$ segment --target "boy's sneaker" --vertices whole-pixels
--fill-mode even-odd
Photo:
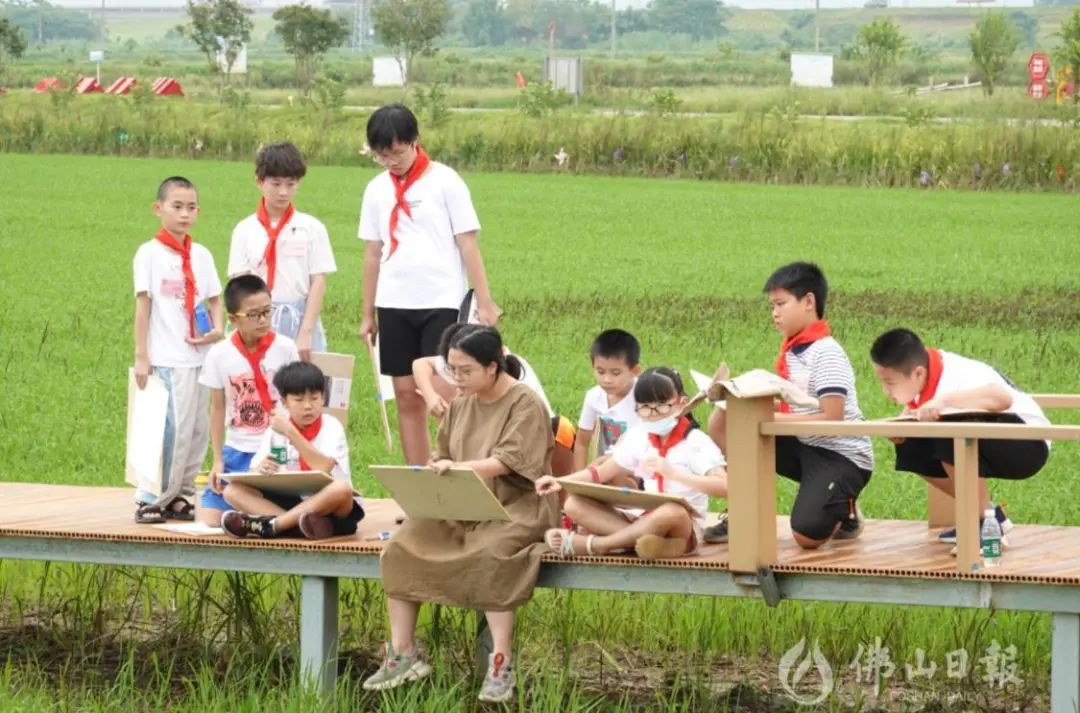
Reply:
[[[513,698],[515,681],[512,665],[506,661],[505,655],[500,652],[489,654],[489,666],[478,696],[479,701],[496,703],[507,702]]]
[[[275,532],[272,522],[273,518],[269,516],[253,516],[234,510],[229,510],[222,515],[221,526],[227,533],[237,538],[244,538],[253,535],[266,539],[275,538]]]
[[[385,690],[395,688],[403,684],[414,681],[427,676],[432,672],[432,667],[421,658],[418,649],[409,655],[395,653],[388,642],[384,648],[385,653],[383,662],[379,669],[362,683],[362,687],[366,690]]]
[[[1005,512],[1002,505],[995,505],[995,516],[1002,530],[1003,536],[1013,529],[1014,525]],[[940,533],[938,537],[939,542],[946,544],[956,544],[956,527],[945,529]],[[979,526],[981,531],[983,518],[979,517]]]
[[[704,542],[710,544],[723,544],[728,542],[728,513],[725,511],[719,514],[717,523],[704,529],[703,536]]]
[[[832,539],[839,540],[850,540],[858,538],[863,532],[865,519],[857,503],[856,502],[854,514],[841,521],[839,528]]]
[[[301,515],[298,524],[299,529],[306,538],[316,540],[325,539],[334,535],[334,525],[330,517],[308,512]]]

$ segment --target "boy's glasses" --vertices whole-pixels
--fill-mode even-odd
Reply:
[[[635,409],[639,417],[664,416],[668,415],[674,408],[677,402],[674,401],[656,405],[642,404],[636,404]]]
[[[236,313],[232,315],[235,317],[244,317],[253,321],[261,321],[270,318],[272,311],[271,307],[264,308],[266,309],[255,311],[251,311],[244,313]]]

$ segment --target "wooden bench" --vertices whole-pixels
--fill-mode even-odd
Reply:
[[[541,568],[539,586],[567,589],[761,598],[772,607],[784,599],[1049,612],[1053,620],[1051,700],[1054,713],[1080,709],[1080,528],[1018,524],[1010,534],[1011,546],[1000,567],[989,570],[978,567],[975,455],[979,438],[1080,440],[1080,427],[983,424],[814,422],[784,424],[773,421],[772,399],[728,399],[728,434],[730,545],[707,545],[694,557],[646,563],[631,557],[581,557],[566,561],[549,555]],[[356,536],[317,542],[301,540],[238,540],[217,536],[195,538],[131,523],[131,489],[0,483],[0,558],[79,563],[268,573],[301,576],[300,657],[302,674],[325,693],[333,690],[336,677],[339,577],[378,579],[381,541],[365,539],[392,528],[398,507],[390,500],[367,499],[367,515]],[[818,551],[801,550],[792,539],[787,518],[776,515],[773,439],[778,435],[946,437],[957,439],[958,494],[955,504],[956,522],[971,524],[957,529],[961,557],[954,560],[922,521],[870,520],[861,538],[831,544]]]

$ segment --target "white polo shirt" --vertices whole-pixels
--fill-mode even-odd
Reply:
[[[1021,391],[998,371],[985,363],[958,355],[944,350],[940,350],[942,358],[942,372],[934,398],[991,385],[1003,386],[1013,398],[1012,404],[1003,412],[1015,414],[1028,425],[1049,425],[1044,413],[1031,396]]]
[[[152,240],[141,245],[136,252],[133,263],[135,296],[145,292],[149,297],[151,305],[148,338],[148,354],[151,366],[166,367],[200,367],[209,352],[210,346],[193,347],[185,341],[190,334],[188,315],[184,308],[185,287],[181,256],[158,241]],[[196,302],[220,296],[221,286],[212,255],[203,245],[192,242],[191,259],[196,289]]]
[[[306,300],[313,275],[336,273],[336,265],[327,230],[323,223],[309,214],[296,211],[277,238],[275,281],[271,297],[274,303],[289,303]],[[267,267],[264,257],[268,241],[267,232],[254,213],[238,223],[232,233],[227,271],[230,278],[243,274],[254,274],[267,280]]]
[[[597,456],[606,454],[620,439],[625,432],[640,422],[636,409],[636,403],[633,393],[633,386],[624,398],[617,403],[609,406],[607,394],[597,385],[588,390],[585,396],[577,428],[593,431],[597,441]]]
[[[334,416],[324,413],[322,417],[322,424],[318,433],[310,443],[320,454],[332,458],[335,462],[329,474],[336,480],[352,485],[350,473],[349,450],[344,427]],[[272,430],[268,428],[263,434],[259,447],[252,459],[253,471],[269,454],[271,446]],[[287,462],[283,469],[293,471],[300,470],[299,451],[290,443],[287,449]]]
[[[467,186],[457,173],[447,165],[432,161],[428,168],[408,190],[405,197],[410,207],[411,218],[401,210],[395,235],[399,246],[390,256],[390,215],[396,203],[396,194],[389,172],[384,171],[369,182],[363,195],[358,234],[363,241],[382,242],[382,257],[375,299],[376,307],[407,309],[458,309],[467,289],[466,270],[455,236],[480,230],[480,225]]]
[[[249,363],[229,338],[213,345],[206,359],[198,382],[211,389],[222,389],[225,393],[225,424],[226,428],[225,445],[246,453],[253,453],[259,448],[264,432],[268,430],[270,416],[264,410]],[[273,377],[282,366],[300,359],[295,342],[284,335],[278,334],[260,363],[260,367],[269,387],[271,399],[275,408],[281,399],[273,383]]]

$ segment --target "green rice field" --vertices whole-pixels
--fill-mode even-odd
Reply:
[[[855,366],[862,409],[871,419],[895,413],[874,381],[867,350],[874,336],[895,325],[914,328],[928,343],[989,361],[1029,392],[1080,391],[1080,282],[1075,197],[1061,194],[819,188],[559,175],[465,174],[483,224],[481,243],[507,343],[535,366],[556,410],[575,418],[591,379],[587,347],[596,331],[615,326],[633,331],[643,343],[643,364],[709,371],[722,359],[736,371],[771,365],[779,343],[760,287],[773,268],[795,259],[813,260],[825,268],[831,287],[827,317]],[[514,707],[521,711],[796,710],[777,682],[777,661],[801,639],[817,640],[841,679],[841,689],[820,710],[1045,710],[1049,688],[1050,624],[1047,615],[787,602],[773,610],[756,601],[541,590],[521,612],[517,636],[520,697]],[[420,633],[438,666],[434,680],[379,697],[361,691],[358,682],[376,666],[385,624],[385,603],[378,582],[349,581],[342,584],[343,677],[334,701],[318,703],[294,683],[298,582],[263,575],[69,566],[0,561],[0,711],[119,711],[475,710],[476,683],[471,679],[471,614],[425,607]],[[231,228],[258,203],[250,163],[0,154],[0,480],[118,486],[123,484],[126,369],[132,361],[132,256],[158,228],[150,208],[160,179],[182,173],[199,186],[202,214],[191,234],[211,249],[223,273]],[[358,353],[361,245],[355,237],[361,192],[375,169],[312,167],[296,205],[326,222],[340,269],[329,281],[324,317],[332,350]],[[1073,503],[1076,444],[1055,444],[1048,468],[1029,482],[994,482],[990,491],[1015,521],[1080,525],[1080,505]],[[357,364],[349,429],[355,482],[369,497],[383,494],[363,465],[400,459],[385,449],[365,356]],[[924,518],[925,487],[916,477],[894,473],[891,445],[875,442],[878,467],[860,502],[869,518]],[[973,665],[964,679],[905,680],[903,665],[922,651],[943,670],[947,653],[964,648]],[[898,667],[877,694],[846,665],[879,638]],[[993,641],[1015,648],[1019,683],[1001,690],[984,682],[977,662]],[[789,508],[795,489],[781,479],[778,506]]]

